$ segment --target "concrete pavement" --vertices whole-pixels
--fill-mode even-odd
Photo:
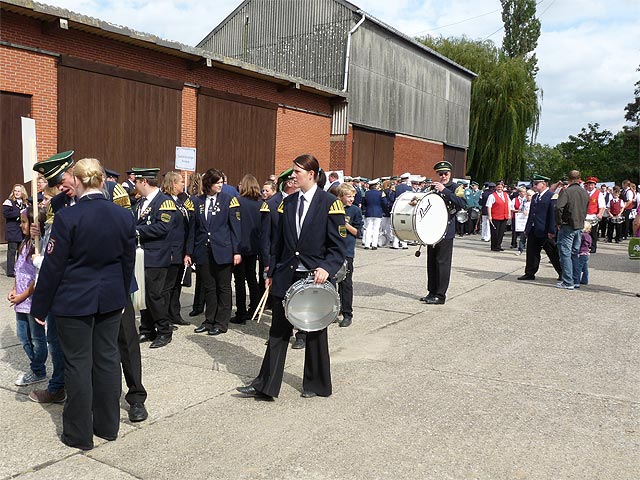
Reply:
[[[96,438],[96,449],[83,453],[59,442],[62,405],[37,405],[26,398],[32,387],[15,387],[14,380],[29,365],[16,337],[14,312],[5,306],[0,312],[0,411],[0,478],[41,479],[300,479],[640,479],[640,297],[640,263],[627,260],[626,242],[622,245],[600,243],[590,262],[591,284],[575,292],[555,289],[556,275],[545,256],[535,282],[517,282],[526,261],[509,250],[496,254],[476,236],[456,239],[451,285],[445,306],[427,306],[417,300],[425,293],[425,255],[417,259],[411,250],[356,251],[354,321],[350,328],[329,327],[334,393],[330,398],[301,399],[303,351],[289,350],[281,397],[270,403],[241,398],[233,389],[257,375],[268,331],[269,315],[259,324],[232,327],[227,334],[216,337],[195,334],[192,327],[179,327],[170,346],[154,350],[142,345],[144,379],[148,394],[149,420],[131,425],[123,405],[120,437],[112,443]],[[183,292],[184,319],[191,307],[192,289]],[[7,293],[11,286],[11,279],[0,277],[0,288]]]

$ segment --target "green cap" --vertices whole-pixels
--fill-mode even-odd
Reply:
[[[130,170],[134,174],[136,179],[157,179],[159,174],[160,168],[137,168],[135,167]]]
[[[450,162],[446,161],[437,162],[433,169],[438,173],[446,171],[451,171],[452,169],[452,165]]]
[[[72,150],[59,153],[52,156],[48,159],[37,163],[33,166],[33,170],[42,175],[47,181],[49,187],[55,187],[61,182],[63,174],[70,168],[73,166],[74,162],[72,158],[74,151]]]
[[[550,181],[550,178],[538,174],[534,174],[532,180],[532,184],[534,184],[538,182],[543,181],[547,183]]]

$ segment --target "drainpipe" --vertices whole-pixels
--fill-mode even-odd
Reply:
[[[362,25],[366,18],[366,14],[362,13],[362,17],[358,23],[349,31],[347,40],[346,53],[345,67],[344,76],[344,82],[342,91],[347,92],[349,67],[350,53],[351,37],[354,32]]]

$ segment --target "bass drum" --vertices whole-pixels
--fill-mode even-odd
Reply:
[[[457,222],[462,223],[464,223],[463,224],[467,222],[469,217],[468,212],[465,210],[459,210],[456,214],[456,218]]]
[[[405,192],[396,199],[391,212],[393,233],[402,241],[417,242],[423,245],[434,245],[444,238],[447,230],[449,215],[445,202],[437,193],[430,192],[426,193]]]
[[[338,293],[330,281],[322,284],[314,284],[313,275],[293,283],[286,292],[283,302],[286,318],[296,328],[303,331],[312,332],[321,330],[327,327],[337,319],[340,308],[340,301]]]
[[[480,214],[480,209],[476,207],[472,207],[470,210],[469,215],[472,220],[476,220],[479,218]]]

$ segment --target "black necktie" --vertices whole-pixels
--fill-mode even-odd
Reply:
[[[207,220],[210,220],[213,215],[214,207],[214,198],[210,196],[209,200],[208,213]]]
[[[302,221],[304,210],[304,203],[305,197],[302,195],[300,195],[300,199],[298,211],[298,216],[300,227],[302,227]]]

